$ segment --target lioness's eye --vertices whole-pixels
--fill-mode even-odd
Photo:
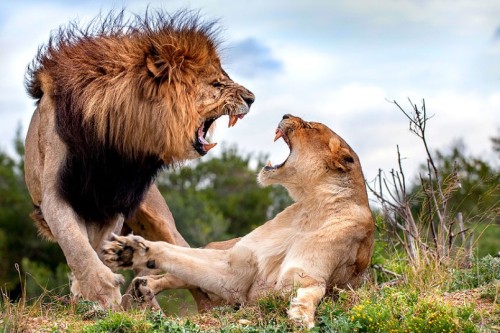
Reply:
[[[222,83],[218,81],[214,81],[213,83],[212,81],[212,86],[216,88],[220,88],[224,86],[223,85]]]

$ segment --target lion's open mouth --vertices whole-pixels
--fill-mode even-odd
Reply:
[[[290,150],[290,154],[292,149],[290,141],[284,130],[282,130],[279,126],[276,130],[276,134],[274,140],[275,141],[276,141],[281,138],[283,138],[283,139],[288,146]],[[287,162],[288,158],[287,156],[287,159],[281,163],[273,166],[269,160],[264,168],[267,171],[281,168],[286,162]]]
[[[217,145],[217,143],[209,143],[206,138],[208,132],[213,123],[219,118],[217,117],[211,118],[204,121],[197,130],[195,134],[195,142],[193,146],[198,153],[202,156],[208,153],[208,151]],[[232,127],[236,124],[239,119],[243,119],[246,113],[242,113],[244,114],[229,115],[229,120],[228,127]]]

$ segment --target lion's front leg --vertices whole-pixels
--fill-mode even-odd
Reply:
[[[121,302],[121,295],[119,286],[125,281],[121,275],[113,273],[99,258],[97,253],[92,246],[89,241],[85,226],[78,218],[68,204],[58,198],[59,197],[55,194],[44,196],[41,207],[44,216],[50,228],[52,233],[62,250],[66,258],[68,264],[77,281],[79,293],[86,299],[99,302],[100,306],[118,308]]]

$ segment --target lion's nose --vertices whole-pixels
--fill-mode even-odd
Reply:
[[[255,97],[253,93],[249,92],[249,94],[247,95],[242,96],[243,99],[248,106],[249,108],[252,105],[255,100]]]
[[[287,119],[288,119],[292,116],[289,114],[285,114],[282,119],[284,120]]]

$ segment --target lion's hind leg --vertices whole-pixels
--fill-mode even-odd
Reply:
[[[39,235],[47,240],[52,241],[56,241],[56,240],[52,233],[48,224],[44,218],[42,211],[39,206],[35,206],[34,210],[29,215],[35,223],[38,230]]]

